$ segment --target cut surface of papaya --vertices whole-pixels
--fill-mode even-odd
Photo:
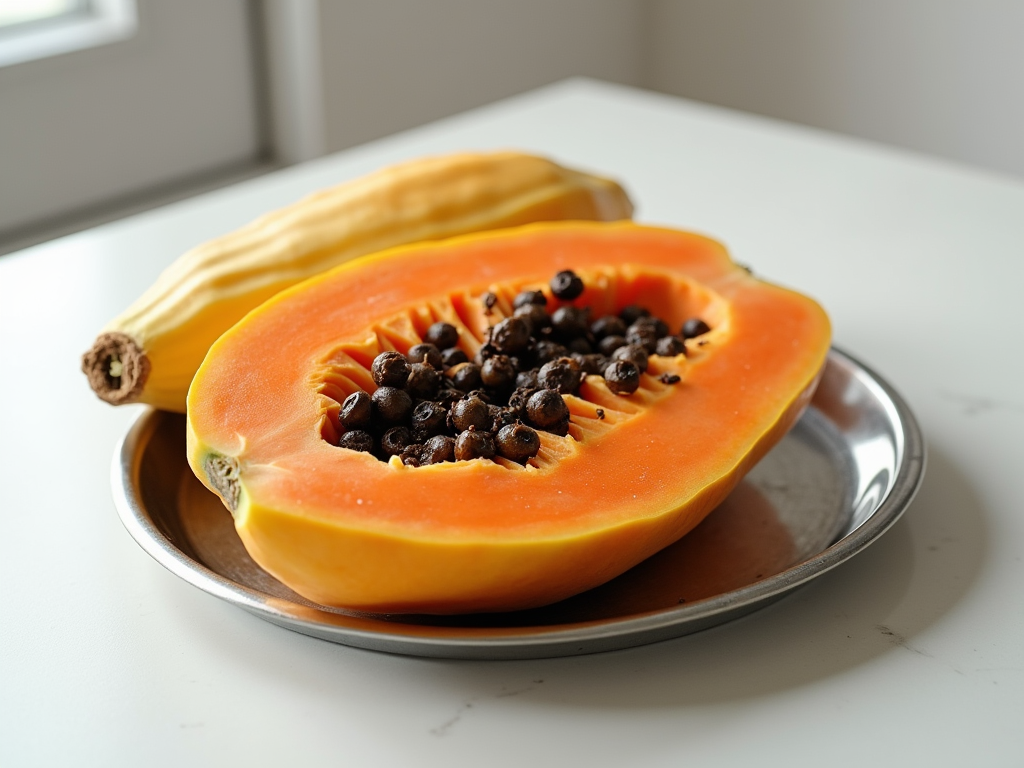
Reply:
[[[255,310],[216,342],[192,383],[187,409],[188,459],[198,478],[226,502],[243,543],[257,563],[296,592],[319,604],[373,612],[446,613],[513,610],[551,603],[603,583],[674,542],[700,522],[794,423],[811,398],[829,349],[830,329],[826,314],[811,298],[757,279],[733,262],[720,244],[696,234],[629,224],[572,223],[537,225],[393,249],[339,267],[282,293]],[[471,358],[488,339],[488,329],[512,314],[512,299],[523,290],[545,290],[553,273],[572,269],[584,280],[584,293],[566,304],[591,308],[594,317],[640,303],[675,329],[694,316],[704,319],[712,330],[686,342],[685,354],[653,357],[634,394],[614,394],[601,376],[586,376],[576,395],[563,395],[571,415],[566,436],[541,432],[541,450],[524,464],[496,458],[413,466],[337,446],[343,428],[339,405],[356,390],[374,391],[371,362],[382,351],[408,352],[440,320],[459,329],[459,345]]]

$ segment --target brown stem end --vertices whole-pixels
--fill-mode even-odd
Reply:
[[[147,356],[134,340],[125,334],[117,332],[106,332],[99,335],[92,347],[82,356],[82,370],[86,375],[91,387],[101,399],[113,405],[128,404],[139,400],[149,374],[151,366]]]
[[[233,515],[237,509],[240,498],[239,467],[237,461],[229,457],[210,453],[203,462],[203,468],[209,480]]]

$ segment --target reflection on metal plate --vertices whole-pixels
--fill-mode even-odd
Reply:
[[[854,555],[887,530],[910,502],[922,479],[925,459],[923,439],[908,407],[888,385],[850,357],[833,349],[813,403],[791,432],[753,469],[721,506],[690,534],[607,584],[556,604],[523,612],[448,617],[371,615],[326,608],[307,601],[260,569],[246,553],[222,504],[197,481],[185,462],[183,416],[149,410],[132,426],[115,455],[112,482],[120,518],[140,545],[163,565],[193,585],[289,629],[343,644],[390,652],[449,658],[533,658],[598,652],[667,639],[716,625],[762,607]]]

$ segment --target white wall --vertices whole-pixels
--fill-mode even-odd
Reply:
[[[842,132],[1024,176],[1024,3],[1019,0],[650,0],[649,54],[644,83],[652,89]]]
[[[514,0],[320,0],[327,149],[341,149],[572,75],[584,75],[633,85],[862,137],[1024,177],[1024,0]]]
[[[641,85],[646,3],[627,0],[328,0],[321,3],[321,44],[323,53],[328,149],[337,150],[571,76],[582,75],[633,85]]]

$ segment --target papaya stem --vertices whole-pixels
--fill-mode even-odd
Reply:
[[[240,497],[239,468],[237,461],[232,458],[217,454],[209,454],[203,462],[203,468],[209,480],[233,515],[237,509]]]
[[[151,366],[147,356],[135,340],[125,334],[117,332],[107,332],[101,334],[82,358],[82,367],[91,387],[101,399],[114,405],[138,402],[150,372]]]

